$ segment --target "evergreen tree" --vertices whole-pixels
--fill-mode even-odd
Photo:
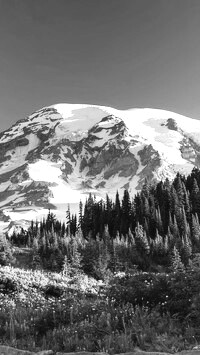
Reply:
[[[166,237],[167,237],[168,243],[168,250],[172,250],[175,244],[175,237],[174,239],[172,232],[171,234],[170,226],[168,226],[168,229]]]
[[[189,195],[189,191],[186,190],[186,186],[183,182],[184,199],[184,208],[186,215],[187,221],[190,221],[191,219],[191,208]]]
[[[179,203],[177,204],[179,204],[179,208],[183,208],[182,207],[184,204],[184,190],[183,186],[182,179],[181,175],[178,172],[173,182],[173,186],[174,186],[176,191]]]
[[[141,194],[142,196],[146,197],[147,201],[148,200],[150,192],[150,183],[148,181],[147,177],[145,177],[144,183],[142,187]]]
[[[85,238],[90,238],[91,235],[94,239],[95,238],[94,229],[95,224],[94,211],[95,202],[93,196],[92,198],[92,194],[90,192],[88,199],[86,199],[86,200],[84,208],[84,212],[82,224],[82,231]]]
[[[87,240],[85,246],[82,250],[82,266],[83,270],[86,274],[96,278],[97,277],[96,270],[96,264],[99,256],[99,252],[98,241],[94,239],[90,238],[90,240]]]
[[[135,229],[135,239],[137,250],[143,253],[148,254],[150,253],[150,247],[149,242],[147,238],[146,233],[141,225],[138,223]]]
[[[196,195],[199,191],[199,186],[198,186],[196,178],[194,177],[193,179],[191,193],[191,198],[195,197]]]
[[[77,219],[76,215],[72,214],[71,217],[69,224],[70,222],[70,233],[73,235],[75,235],[77,230]]]
[[[144,218],[149,219],[150,215],[150,210],[149,201],[146,196],[143,196],[142,199],[142,204],[143,214]]]
[[[134,206],[135,218],[136,222],[140,223],[141,225],[143,222],[143,218],[142,203],[141,194],[137,193],[134,198]]]
[[[71,234],[71,229],[70,231],[71,223],[71,216],[70,207],[68,204],[68,208],[66,212],[66,218],[67,232],[70,237]]]
[[[71,273],[71,264],[69,262],[67,255],[65,255],[62,268],[62,275],[66,277],[70,277]]]
[[[108,228],[108,225],[105,225],[104,228],[103,237],[102,235],[102,240],[103,240],[106,247],[108,247],[110,243],[110,236]]]
[[[183,260],[184,265],[188,265],[190,259],[192,254],[192,250],[191,243],[189,239],[187,234],[186,234],[183,239],[182,242],[183,247],[182,245],[181,255],[181,259]]]
[[[149,226],[146,218],[144,218],[144,226],[143,226],[147,236],[148,238],[150,234],[149,231]]]
[[[184,266],[181,260],[181,259],[178,249],[174,246],[171,257],[171,270],[175,272],[178,271],[182,271],[184,270]]]
[[[196,178],[194,178],[193,181],[192,187],[190,195],[192,208],[192,212],[193,214],[197,213],[198,215],[199,216],[200,216],[200,212],[199,199],[200,199],[199,192],[199,186],[198,186]]]
[[[78,249],[78,244],[76,240],[76,238],[73,238],[72,248],[71,265],[71,272],[72,276],[78,276],[81,272],[81,267],[82,257],[80,251]]]
[[[179,214],[176,212],[178,211],[180,207],[180,203],[178,198],[177,193],[173,185],[171,186],[170,197],[170,211],[172,214],[172,215],[176,214],[175,215]]]
[[[173,221],[172,228],[171,232],[175,240],[178,241],[180,239],[180,235],[178,226],[176,218],[176,215],[174,215]]]
[[[114,210],[113,212],[114,220],[113,227],[113,231],[112,235],[115,239],[117,232],[120,232],[121,220],[121,205],[119,197],[119,195],[118,191],[117,191],[115,199],[115,201],[113,209]]]
[[[33,252],[32,267],[35,269],[40,268],[41,261],[39,253],[39,249],[38,236],[38,232],[36,237],[34,237],[33,242],[32,249],[33,247]]]
[[[53,228],[56,221],[56,217],[55,214],[52,213],[50,209],[49,210],[46,221],[46,230],[50,231],[51,229],[52,231],[52,226]]]
[[[95,262],[95,267],[94,267],[97,278],[100,279],[104,280],[107,276],[108,272],[107,273],[108,269],[110,260],[110,254],[106,243],[102,240],[98,242],[99,252],[97,260]]]
[[[167,229],[168,227],[168,232],[169,230],[172,235],[173,233],[173,222],[171,212],[169,212],[168,225]]]
[[[122,208],[121,225],[121,233],[124,235],[126,235],[128,232],[130,226],[131,214],[131,203],[130,196],[128,190],[124,190],[124,193],[122,201]]]
[[[79,206],[79,216],[78,227],[82,229],[83,219],[83,205],[82,201],[80,201]]]
[[[156,200],[154,195],[153,192],[150,195],[149,199],[150,211],[149,228],[149,234],[152,239],[154,239],[155,238],[157,225],[156,224]],[[144,224],[142,223],[141,223],[142,225]]]
[[[156,236],[153,242],[153,253],[156,253],[157,255],[161,255],[165,254],[165,247],[164,242],[162,237],[159,233],[157,229],[156,232]]]
[[[82,264],[81,266],[82,261],[82,257],[80,252],[78,249],[78,244],[76,238],[71,238],[70,245],[71,243],[70,248],[68,251],[68,255],[65,255],[62,268],[62,274],[68,277],[79,277],[82,271]]]
[[[14,259],[10,243],[9,242],[6,238],[5,236],[0,236],[0,265],[8,265],[14,261]]]
[[[163,235],[163,226],[161,216],[159,205],[155,212],[156,230],[157,229],[161,235],[162,233]]]
[[[116,245],[113,239],[112,242],[110,252],[109,268],[114,274],[117,271],[118,267],[118,259],[116,251]]]
[[[112,202],[107,193],[106,195],[106,199],[105,210],[104,216],[105,216],[104,222],[107,226],[110,222],[112,209]]]
[[[183,207],[182,208],[180,211],[180,217],[181,215],[180,222],[180,227],[179,229],[182,236],[185,237],[187,235],[189,238],[190,230],[188,227],[188,224],[185,211]]]
[[[194,252],[200,251],[200,228],[199,219],[197,214],[192,214],[191,229],[191,238],[193,246]]]

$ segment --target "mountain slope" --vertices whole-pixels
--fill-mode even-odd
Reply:
[[[200,165],[200,121],[191,119],[169,111],[154,109],[142,109],[118,110],[108,107],[89,105],[58,104],[53,106],[43,108],[35,112],[25,119],[17,122],[11,128],[0,134],[0,204],[2,220],[7,216],[14,220],[23,218],[30,219],[46,213],[47,208],[56,206],[60,208],[61,204],[78,203],[81,198],[83,202],[90,191],[94,193],[100,198],[104,197],[107,192],[111,196],[115,195],[117,188],[121,194],[124,188],[128,188],[133,195],[140,188],[146,177],[151,180],[156,179],[173,178],[177,171],[184,173],[189,173],[193,167]]]

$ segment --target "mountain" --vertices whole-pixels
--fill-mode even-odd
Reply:
[[[189,173],[194,166],[200,167],[200,121],[189,118],[169,111],[148,108],[142,109],[119,110],[109,107],[90,105],[59,104],[42,108],[24,119],[19,121],[10,128],[0,134],[0,216],[2,221],[38,218],[47,212],[47,208],[57,208],[65,211],[67,204],[79,203],[80,199],[84,201],[89,192],[95,193],[98,198],[104,198],[107,192],[111,197],[115,195],[117,188],[121,194],[125,187],[133,194],[141,188],[145,178],[156,180],[168,178],[172,179],[178,171],[185,174]]]

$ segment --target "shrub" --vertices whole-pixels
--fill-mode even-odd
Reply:
[[[48,285],[44,288],[43,292],[44,290],[45,297],[53,297],[58,298],[62,295],[64,291],[61,287],[54,285]]]
[[[2,266],[8,265],[14,261],[14,259],[12,251],[10,244],[6,238],[5,236],[1,236],[0,239],[0,265],[4,265]]]
[[[7,294],[12,294],[17,291],[18,287],[16,281],[13,280],[6,277],[7,278],[1,278],[0,281],[0,293]]]

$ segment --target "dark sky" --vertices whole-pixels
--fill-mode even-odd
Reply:
[[[61,102],[76,103],[87,103],[105,105],[123,109],[134,107],[150,107],[167,109],[196,118],[200,118],[200,0],[0,0],[0,114],[1,130],[5,129],[17,120],[44,106]]]

